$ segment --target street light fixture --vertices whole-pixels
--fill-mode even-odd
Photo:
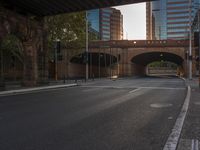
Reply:
[[[189,65],[188,70],[189,68],[188,73],[189,73],[188,77],[191,81],[192,79],[192,35],[191,20],[192,19],[191,16],[192,18],[191,13],[192,4],[191,0],[189,0]]]
[[[199,40],[198,43],[199,41],[198,45],[199,53],[198,60],[198,64],[199,78],[199,89],[200,87],[200,10],[198,10],[197,14],[198,12],[198,26],[199,38],[198,38]]]
[[[86,68],[85,79],[87,82],[88,78],[88,69],[89,71],[88,66],[88,14],[86,10],[86,51],[85,49],[86,53]]]
[[[58,52],[60,52],[60,41],[61,40],[57,39],[55,44],[54,51],[54,57],[55,57],[54,61],[55,65],[54,63],[55,67],[55,81],[59,80],[58,79],[58,68],[57,64],[58,58]]]

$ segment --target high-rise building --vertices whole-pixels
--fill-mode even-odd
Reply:
[[[111,16],[111,24],[110,28],[111,34],[111,40],[122,40],[123,38],[123,17],[120,11],[120,10],[115,9],[111,9],[113,10]]]
[[[196,10],[195,7],[199,4],[199,0],[191,0],[191,4],[189,0],[160,0],[158,1],[147,2],[146,7],[146,11],[147,17],[146,22],[147,32],[146,32],[148,41],[149,40],[162,39],[188,39],[188,37],[190,21],[192,22]]]
[[[123,39],[123,17],[120,11],[114,8],[105,8],[101,9],[97,9],[88,11],[88,15],[89,27],[90,34],[94,35],[95,34],[100,36],[98,36],[99,38],[97,39],[104,40],[119,40]]]
[[[99,9],[95,9],[93,10],[87,11],[87,17],[89,24],[89,31],[90,35],[89,33],[89,38],[93,40],[99,40],[100,38],[100,18],[99,14],[100,10]]]

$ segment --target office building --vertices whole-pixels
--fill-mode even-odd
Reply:
[[[123,39],[123,17],[120,11],[114,8],[105,8],[101,9],[97,9],[88,11],[88,15],[89,27],[90,35],[98,35],[98,39],[101,40],[119,40]]]
[[[188,39],[189,29],[189,25],[192,21],[194,17],[196,11],[195,7],[199,5],[199,0],[191,0],[191,4],[189,0],[161,0],[159,1],[147,2],[146,7],[146,12],[147,16],[146,23],[146,35],[148,40],[169,39],[175,40],[182,39]]]

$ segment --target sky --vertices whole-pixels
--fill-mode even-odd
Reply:
[[[120,10],[123,16],[123,20],[124,34],[124,38],[126,39],[128,38],[130,40],[137,40],[146,39],[146,3],[141,3],[137,4],[125,5],[116,7],[114,7]]]

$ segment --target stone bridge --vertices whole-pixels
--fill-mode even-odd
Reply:
[[[37,82],[43,81],[47,79],[48,75],[47,55],[48,55],[46,32],[46,28],[44,25],[44,17],[58,14],[74,12],[99,8],[129,4],[149,1],[151,0],[124,0],[120,1],[116,0],[109,1],[105,0],[104,1],[98,0],[90,0],[92,1],[85,0],[79,1],[81,0],[72,0],[74,1],[66,0],[51,1],[47,0],[33,0],[35,1],[27,0],[1,0],[0,3],[0,46],[2,41],[7,35],[12,34],[16,36],[20,39],[22,47],[24,52],[23,69],[23,83],[28,86],[33,86],[37,84]],[[3,78],[1,76],[0,85]],[[42,66],[38,64],[43,64]]]
[[[176,40],[154,40],[150,41],[146,40],[124,40],[120,41],[95,41],[89,44],[89,50],[88,56],[89,70],[89,76],[112,76],[116,75],[121,76],[146,75],[146,69],[147,65],[153,62],[162,60],[172,62],[178,65],[179,74],[180,73],[183,75],[187,75],[187,54],[189,46],[188,45],[188,41],[184,40],[174,41]],[[70,73],[72,77],[79,71],[79,75],[84,76],[85,74],[85,59],[84,54],[80,54],[71,58],[70,62]],[[196,71],[195,64],[195,60],[193,57],[193,75]]]
[[[121,1],[115,0],[109,1],[91,0],[93,1],[83,0],[81,4],[79,0],[70,1],[62,0],[57,1],[39,0],[32,1],[26,0],[17,0],[13,1],[9,0],[0,0],[0,43],[9,34],[15,34],[20,40],[24,51],[23,70],[24,84],[31,86],[37,84],[37,82],[46,80],[48,76],[48,68],[47,57],[48,53],[46,33],[46,28],[44,25],[44,16],[53,15],[97,8],[128,4],[148,1],[150,0],[127,0]],[[186,61],[185,57],[188,50],[188,45],[187,41],[110,41],[104,42],[98,41],[91,43],[88,61],[90,68],[90,76],[97,75],[97,74],[102,76],[113,75],[128,76],[138,74],[145,74],[145,66],[150,62],[161,59],[171,61],[178,64],[185,75],[186,71]],[[85,68],[84,70],[83,63],[88,60],[82,60],[75,56],[70,61],[70,73],[72,77],[76,73],[83,77]],[[195,72],[195,67],[193,67],[193,72]],[[77,56],[85,56],[81,54]],[[79,67],[75,67],[75,65],[79,65]],[[38,64],[44,64],[41,66]]]

